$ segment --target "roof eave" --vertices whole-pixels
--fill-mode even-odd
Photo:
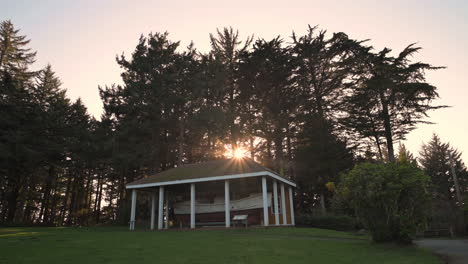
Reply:
[[[278,180],[291,186],[296,187],[296,184],[280,176],[269,171],[262,171],[258,172],[247,173],[228,175],[218,176],[199,178],[180,180],[160,182],[149,183],[139,184],[126,185],[126,189],[134,189],[151,187],[164,186],[170,185],[183,184],[213,181],[224,180],[244,178],[251,177],[265,176],[269,176]]]

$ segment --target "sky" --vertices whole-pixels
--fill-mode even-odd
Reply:
[[[279,35],[288,43],[293,30],[299,34],[305,33],[308,25],[316,25],[330,32],[344,32],[354,39],[371,39],[368,43],[378,50],[387,47],[397,52],[413,42],[423,48],[414,59],[440,66],[446,66],[446,69],[426,73],[428,81],[437,87],[441,98],[434,103],[451,107],[431,112],[428,121],[436,123],[432,125],[420,125],[408,135],[405,144],[410,151],[417,155],[423,142],[427,142],[435,132],[443,139],[462,151],[464,160],[468,163],[468,89],[467,85],[468,71],[468,0],[394,0],[390,1],[352,0],[253,1],[226,1],[216,0],[178,1],[138,0],[132,1],[110,0],[40,0],[0,0],[0,20],[10,19],[23,35],[31,39],[30,47],[38,53],[34,67],[41,68],[50,63],[62,81],[69,97],[73,99],[81,98],[91,114],[98,118],[102,112],[102,106],[97,87],[121,83],[120,72],[114,57],[123,53],[130,55],[135,47],[141,34],[169,31],[170,40],[179,41],[184,49],[192,40],[199,51],[206,52],[210,49],[208,33],[215,33],[216,29],[231,26],[238,30],[244,39],[250,35],[260,38],[270,39]]]

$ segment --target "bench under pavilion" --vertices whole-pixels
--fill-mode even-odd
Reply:
[[[157,213],[157,230],[166,229],[170,227],[191,228],[216,225],[231,227],[232,219],[246,218],[244,223],[250,226],[295,226],[293,196],[293,189],[297,185],[290,180],[248,158],[237,158],[216,160],[200,163],[189,164],[174,168],[137,180],[126,185],[126,189],[132,189],[131,203],[130,230],[135,230],[137,202],[137,191],[149,192],[151,201],[150,220],[150,229],[155,230],[156,211]]]

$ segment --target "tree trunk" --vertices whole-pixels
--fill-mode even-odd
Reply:
[[[64,199],[61,211],[60,220],[60,225],[63,225],[65,220],[65,215],[68,205],[69,198],[70,194],[71,183],[72,179],[72,175],[68,174],[67,175],[68,177],[66,190]],[[69,215],[68,217],[70,217]]]
[[[69,211],[67,220],[66,224],[69,225],[73,225],[71,224],[76,223],[76,214],[78,205],[77,205],[80,193],[78,187],[81,183],[82,172],[80,168],[78,172],[75,176],[73,181],[72,182],[71,187],[72,185],[71,193],[71,197],[68,211]]]
[[[380,159],[383,160],[383,155],[381,147],[380,137],[378,133],[377,132],[376,127],[377,127],[375,123],[373,118],[372,117],[370,112],[368,108],[367,111],[366,111],[369,117],[371,122],[372,131],[378,150]]]
[[[289,124],[288,123],[287,130],[286,140],[287,154],[288,163],[287,166],[287,171],[288,175],[291,179],[295,179],[294,172],[294,166],[292,165],[293,161],[293,154],[291,138],[291,133],[289,128]]]
[[[254,140],[252,136],[250,136],[249,138],[250,148],[250,152],[251,158],[253,161],[255,157],[254,154],[255,154],[254,149]]]
[[[184,122],[182,118],[181,117],[179,130],[178,147],[178,159],[177,164],[179,167],[182,166],[183,162],[184,146],[184,126]]]
[[[326,207],[325,196],[323,192],[321,195],[320,193],[320,203],[323,217],[324,216],[326,215],[326,210],[327,212]]]
[[[89,213],[88,209],[90,208],[90,201],[91,199],[90,194],[91,190],[90,186],[92,186],[92,178],[88,168],[88,176],[87,178],[85,187],[82,193],[82,197],[79,201],[79,205],[78,210],[82,212],[81,214],[80,212],[80,223],[83,225],[85,222],[87,225],[89,219],[88,215]],[[82,211],[82,209],[86,209],[84,210]]]
[[[278,130],[280,129],[277,129],[275,137],[275,151],[276,163],[277,169],[281,176],[285,175],[284,174],[283,154],[283,139],[281,131]]]
[[[53,176],[55,171],[54,165],[50,165],[49,167],[48,174],[47,174],[43,197],[41,204],[41,207],[39,216],[39,220],[42,220],[43,223],[47,223],[49,221],[48,217],[49,201]]]
[[[8,196],[8,205],[6,222],[10,223],[13,222],[16,214],[17,206],[17,202],[19,194],[20,185],[19,180],[19,174],[17,168],[13,168],[13,175],[9,182],[10,182],[10,186],[8,189],[10,190],[10,194]]]
[[[382,115],[384,123],[386,141],[387,143],[387,147],[389,159],[390,163],[395,161],[395,157],[393,145],[393,140],[391,123],[389,111],[387,102],[386,102],[382,91],[380,94],[380,99],[382,106]]]
[[[153,129],[152,138],[153,145],[152,143],[153,164],[151,164],[151,170],[154,175],[158,172],[161,165],[160,154],[160,150],[161,146],[160,141],[160,131],[161,133],[159,126],[158,126]]]
[[[28,181],[25,201],[24,202],[25,208],[22,219],[23,223],[29,223],[29,224],[33,222],[34,213],[35,209],[34,202],[35,198],[34,196],[34,192],[36,185],[36,178],[32,175],[30,175],[30,179]]]
[[[127,223],[125,222],[129,219],[124,218],[126,217],[125,213],[126,205],[126,199],[125,178],[124,174],[128,173],[128,170],[125,168],[128,166],[124,166],[123,171],[122,169],[122,174],[119,180],[118,191],[117,212],[118,221],[121,223]],[[129,179],[128,182],[131,182],[131,179]]]
[[[54,179],[54,183],[52,189],[53,189],[52,198],[52,203],[50,207],[50,213],[48,217],[50,223],[55,223],[56,225],[57,211],[56,213],[57,204],[61,196],[61,192],[56,189],[59,187],[58,184],[59,178],[58,180],[58,175],[57,173]],[[58,192],[58,196],[57,194]]]
[[[98,175],[98,179],[96,191],[96,198],[95,200],[94,209],[96,224],[99,223],[100,219],[100,213],[102,196],[103,184],[103,177],[101,173]]]
[[[102,181],[99,189],[99,193],[97,193],[97,199],[98,203],[97,204],[96,223],[99,223],[100,219],[101,205],[102,197],[103,185],[103,184]],[[110,205],[108,206],[111,206],[111,202],[110,200]]]
[[[272,155],[271,144],[272,144],[270,139],[268,136],[266,144],[267,148],[267,167],[270,166],[268,167],[273,167],[273,164],[272,159],[273,161]]]
[[[94,210],[93,210],[95,214],[97,213],[98,199],[99,197],[98,196],[100,191],[102,178],[101,175],[101,173],[99,173],[97,177],[98,177],[97,179],[96,194],[96,198],[94,202]]]

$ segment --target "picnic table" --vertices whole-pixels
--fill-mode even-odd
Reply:
[[[235,215],[232,220],[234,224],[235,223],[240,223],[245,225],[246,228],[248,225],[248,215]]]

